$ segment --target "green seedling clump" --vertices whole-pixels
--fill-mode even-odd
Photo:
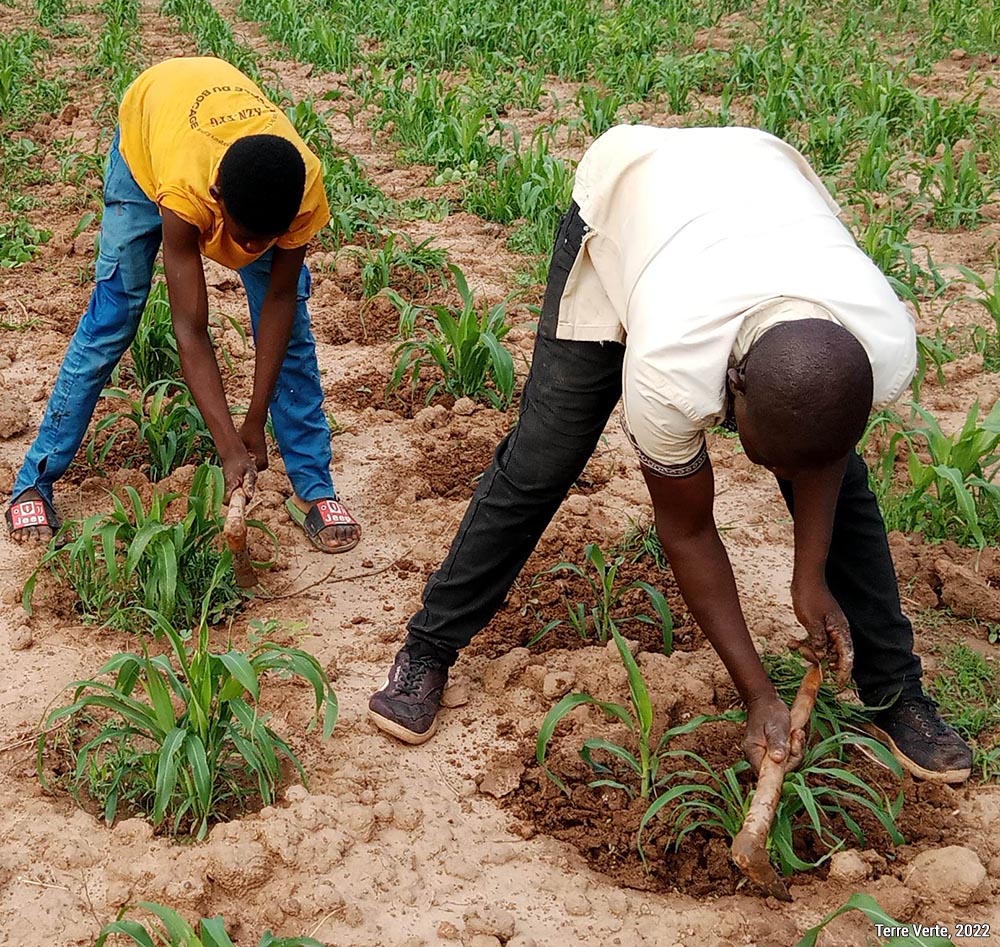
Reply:
[[[767,847],[778,869],[785,875],[816,868],[846,844],[845,829],[862,849],[870,843],[856,818],[862,810],[875,819],[895,846],[905,842],[895,824],[904,800],[902,790],[893,800],[844,766],[846,747],[856,746],[865,750],[900,778],[903,771],[887,749],[873,738],[844,731],[822,739],[808,748],[798,769],[787,774]],[[677,751],[696,767],[672,773],[672,784],[649,808],[640,822],[640,836],[650,821],[669,805],[675,846],[695,830],[720,831],[732,841],[741,829],[754,792],[747,783],[750,765],[742,760],[721,772],[693,751]],[[820,856],[811,862],[796,852],[796,837],[809,833]]]
[[[359,252],[359,258],[362,265],[360,274],[363,296],[368,299],[389,288],[391,284],[401,273],[406,272],[422,277],[428,289],[431,282],[430,275],[435,272],[442,273],[446,267],[446,253],[444,249],[431,246],[433,238],[428,238],[418,244],[407,234],[389,233],[381,247],[376,250],[368,249]],[[398,297],[397,306],[406,304]]]
[[[911,925],[904,924],[894,919],[869,895],[862,893],[855,893],[840,907],[823,918],[818,924],[806,931],[805,935],[796,943],[795,947],[817,947],[821,933],[833,920],[845,913],[852,911],[859,911],[874,925],[884,928],[904,929],[908,932],[891,937],[891,947],[955,947],[954,942],[947,938],[935,936],[927,936],[910,933]]]
[[[152,288],[135,337],[130,348],[133,372],[136,383],[144,392],[158,382],[171,381],[181,378],[181,368],[176,339],[173,331],[171,310],[165,281],[160,280]]]
[[[914,422],[908,422],[892,412],[882,414],[878,424],[890,424],[898,428],[889,439],[885,453],[872,472],[873,487],[880,502],[888,528],[921,533],[929,540],[952,539],[961,544],[984,548],[988,538],[1000,533],[1000,485],[994,483],[1000,464],[1000,401],[979,421],[980,406],[977,402],[972,405],[960,430],[950,435],[944,433],[935,417],[921,405],[913,404]],[[899,490],[894,479],[897,450],[905,446],[908,484]]]
[[[43,114],[61,108],[65,101],[66,87],[61,81],[43,78],[44,70],[41,66],[41,55],[50,51],[51,43],[32,31],[16,30],[0,37],[0,111],[6,131],[31,124]]]
[[[118,439],[125,431],[123,421],[134,425],[142,449],[130,457],[127,466],[148,459],[148,477],[153,482],[161,480],[179,467],[187,464],[216,458],[214,442],[200,412],[194,404],[189,391],[182,383],[170,379],[151,383],[137,399],[122,388],[108,388],[102,393],[105,397],[124,402],[125,409],[108,415],[95,425],[93,437],[87,449],[87,459],[92,467],[99,467],[108,456]],[[112,432],[98,447],[100,436],[106,431]],[[148,362],[140,361],[143,372],[149,368]],[[165,360],[169,359],[169,348],[163,354]]]
[[[310,729],[321,722],[324,740],[333,732],[338,706],[328,677],[313,656],[301,650],[263,640],[246,653],[231,648],[221,654],[210,651],[206,603],[196,639],[189,642],[161,615],[147,611],[158,633],[170,643],[170,655],[119,653],[91,679],[74,682],[72,702],[49,713],[38,744],[38,770],[44,783],[45,751],[60,748],[72,764],[60,782],[79,797],[84,794],[97,805],[109,824],[118,816],[142,815],[171,835],[188,834],[204,839],[211,823],[246,810],[255,801],[270,806],[282,779],[282,759],[289,761],[303,781],[307,777],[297,756],[271,727],[259,704],[267,673],[302,679],[312,690],[315,707]],[[50,733],[61,722],[67,726]]]
[[[514,360],[501,341],[510,328],[506,320],[506,301],[480,309],[462,271],[456,265],[448,265],[463,305],[458,312],[440,304],[420,311],[425,323],[415,330],[415,337],[401,343],[395,351],[395,366],[388,384],[389,392],[398,389],[409,374],[412,387],[416,388],[424,370],[433,366],[442,377],[431,385],[427,395],[428,402],[441,391],[456,398],[466,397],[482,401],[499,410],[505,410],[512,403],[514,388]]]
[[[597,707],[610,718],[623,724],[632,738],[633,748],[627,748],[602,738],[593,738],[585,741],[579,752],[581,758],[600,777],[589,784],[592,788],[605,786],[622,790],[630,796],[651,800],[657,797],[670,775],[662,772],[665,762],[676,757],[681,751],[669,748],[675,737],[692,732],[706,722],[738,719],[738,713],[715,716],[697,716],[683,724],[665,731],[657,742],[653,740],[654,724],[652,700],[638,664],[628,645],[613,623],[609,629],[627,673],[629,686],[630,706],[598,700],[587,693],[571,693],[562,698],[547,714],[540,728],[536,744],[536,760],[548,777],[564,792],[568,792],[562,780],[546,766],[549,745],[558,725],[565,716],[578,707],[588,705]],[[624,764],[631,779],[628,783],[612,777],[612,769],[594,757],[595,753],[608,754],[617,761]]]
[[[161,923],[152,925],[144,924],[126,917],[130,907],[123,908],[115,921],[102,928],[94,947],[105,947],[109,937],[115,937],[115,943],[122,943],[124,938],[128,938],[139,947],[152,947],[157,944],[166,947],[234,947],[221,916],[209,919],[201,919],[198,923],[197,930],[190,925],[173,909],[158,903],[150,902],[139,902],[138,906],[156,916]],[[258,947],[325,947],[322,943],[311,937],[277,937],[268,931],[261,937]]]
[[[635,581],[624,586],[618,580],[618,573],[627,560],[623,554],[609,560],[595,542],[585,546],[583,567],[571,562],[559,562],[535,577],[533,585],[545,577],[566,572],[584,580],[591,595],[591,602],[572,602],[564,596],[569,623],[581,638],[595,638],[602,643],[607,641],[613,631],[628,622],[638,622],[658,627],[661,633],[664,653],[669,655],[673,648],[673,618],[669,605],[661,592],[645,581]],[[644,592],[656,614],[656,619],[644,614],[622,616],[618,614],[626,594],[634,590]],[[562,622],[555,619],[546,624],[528,643],[533,644]]]
[[[721,771],[692,750],[671,747],[672,740],[711,722],[744,720],[745,714],[738,710],[715,716],[697,716],[679,726],[666,730],[655,744],[652,700],[636,659],[615,625],[609,628],[628,676],[630,706],[599,700],[586,693],[567,694],[545,715],[536,744],[536,762],[562,791],[569,792],[562,780],[545,765],[549,747],[558,724],[578,706],[595,706],[611,720],[624,726],[631,740],[627,747],[602,737],[586,739],[578,753],[598,778],[588,785],[618,789],[650,802],[640,822],[636,843],[639,854],[645,862],[642,835],[653,818],[669,818],[676,848],[694,830],[735,838],[743,823],[753,795],[748,763],[742,760]],[[903,771],[888,749],[874,739],[849,728],[854,720],[830,708],[833,694],[825,694],[814,716],[819,739],[807,748],[801,766],[787,775],[769,842],[771,856],[784,874],[815,868],[845,844],[845,831],[863,847],[867,839],[857,817],[862,811],[875,820],[895,845],[904,843],[895,823],[904,799],[901,792],[891,801],[883,792],[846,768],[845,761],[849,747],[861,748],[899,777]],[[776,686],[792,698],[803,669],[771,662],[778,672]],[[796,840],[806,833],[812,837],[812,850],[820,853],[809,862],[796,850]]]
[[[24,586],[21,603],[30,615],[37,577],[45,570],[69,586],[78,596],[78,609],[84,620],[125,631],[157,629],[148,617],[152,613],[183,627],[191,627],[203,611],[212,623],[234,613],[243,599],[232,572],[230,551],[219,542],[225,520],[221,511],[224,486],[221,468],[205,464],[196,471],[187,498],[187,513],[176,523],[167,519],[167,508],[182,495],[155,491],[148,510],[133,487],[126,487],[124,501],[115,495],[113,512],[93,516],[78,523],[66,523]],[[251,520],[248,524],[266,532],[264,525]]]

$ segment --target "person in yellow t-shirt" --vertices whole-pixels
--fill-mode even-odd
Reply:
[[[18,541],[46,541],[59,527],[52,490],[78,451],[103,386],[135,336],[151,286],[153,264],[161,244],[173,324],[183,375],[215,441],[224,472],[227,494],[238,487],[252,493],[254,474],[268,465],[264,428],[268,412],[294,494],[285,505],[317,549],[339,553],[358,545],[361,526],[338,499],[330,471],[330,438],[307,304],[312,279],[303,261],[308,243],[330,219],[320,165],[283,114],[246,75],[220,59],[201,57],[165,60],[143,72],[124,93],[106,167],[102,226],[94,292],[69,346],[35,440],[18,475],[6,517],[11,536]],[[253,394],[241,427],[234,426],[208,330],[208,309],[202,255],[238,271],[247,293],[256,353]]]

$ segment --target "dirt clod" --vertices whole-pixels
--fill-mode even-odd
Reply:
[[[856,884],[868,878],[871,871],[870,866],[856,849],[852,849],[835,853],[830,860],[829,880],[845,884]]]
[[[505,942],[514,934],[516,920],[512,913],[496,905],[487,905],[466,913],[464,918],[466,933],[493,936]]]
[[[21,435],[27,431],[30,423],[27,404],[8,389],[5,389],[0,404],[0,440],[6,440]]]
[[[986,870],[975,851],[962,846],[948,846],[943,848],[926,850],[915,856],[905,877],[906,884],[920,896],[939,901],[948,901],[961,906],[981,902],[989,893]]]
[[[508,754],[491,760],[478,785],[481,792],[499,798],[505,797],[518,788],[525,769],[523,762],[517,754]]]
[[[12,651],[21,651],[25,650],[31,646],[34,640],[32,631],[27,624],[22,624],[12,632],[10,640],[10,647]]]
[[[570,691],[573,687],[575,682],[575,677],[572,672],[564,671],[554,671],[546,674],[543,683],[543,696],[548,699],[552,700],[560,698]]]

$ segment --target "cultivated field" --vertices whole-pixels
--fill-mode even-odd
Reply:
[[[4,505],[93,282],[103,165],[119,96],[140,69],[165,57],[213,53],[236,63],[281,103],[323,162],[334,221],[311,251],[311,311],[333,431],[337,488],[365,528],[361,546],[343,557],[316,553],[282,508],[289,489],[276,451],[251,508],[256,557],[273,560],[255,597],[241,597],[219,543],[219,498],[210,440],[180,378],[161,276],[135,347],[99,406],[92,437],[56,493],[61,514],[84,525],[35,572],[41,552],[0,543],[0,943],[27,947],[91,945],[125,905],[156,901],[192,922],[221,915],[235,945],[258,945],[265,931],[342,947],[590,945],[859,945],[884,942],[863,912],[842,914],[812,941],[805,932],[858,893],[900,922],[989,925],[1000,943],[1000,553],[1000,406],[1000,7],[963,0],[852,2],[469,0],[216,0],[0,0],[0,499]],[[423,748],[403,748],[377,733],[364,716],[430,573],[443,557],[478,476],[515,417],[557,217],[568,203],[575,163],[597,134],[618,122],[760,125],[800,147],[840,201],[845,221],[918,315],[921,366],[910,399],[874,419],[865,443],[930,690],[977,751],[971,783],[956,790],[901,778],[858,750],[850,700],[824,691],[800,791],[789,783],[772,857],[791,874],[792,904],[760,900],[728,859],[728,844],[753,785],[741,759],[738,705],[726,672],[686,612],[651,530],[645,487],[616,419],[498,615],[455,668],[464,706],[444,711],[439,735]],[[788,658],[792,525],[774,483],[723,431],[709,436],[718,489],[717,513],[756,641],[783,693],[793,693],[803,668]],[[244,296],[234,273],[206,264],[213,332],[232,405],[246,407],[254,368]],[[582,699],[538,747],[546,714],[573,692],[622,706],[617,717]],[[91,679],[113,690],[64,688]]]

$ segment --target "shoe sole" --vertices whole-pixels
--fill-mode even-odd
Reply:
[[[885,731],[873,724],[869,724],[865,729],[878,740],[886,744],[897,761],[912,775],[925,781],[952,784],[960,784],[968,780],[971,775],[971,767],[967,768],[938,771],[928,770],[917,763],[901,751],[890,735]],[[870,753],[864,754],[876,762],[880,762]],[[864,752],[864,747],[858,747]]]
[[[378,729],[409,745],[420,745],[430,740],[437,730],[438,720],[436,716],[427,732],[419,733],[409,730],[398,723],[369,709],[368,716]]]

